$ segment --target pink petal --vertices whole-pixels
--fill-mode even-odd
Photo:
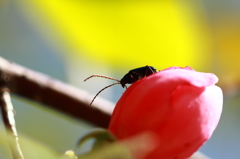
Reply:
[[[110,122],[109,129],[114,134],[120,139],[124,139],[146,131],[151,131],[158,134],[161,140],[161,144],[157,151],[154,152],[145,159],[160,158],[168,159],[175,157],[184,158],[188,157],[198,149],[211,135],[216,127],[220,117],[222,109],[222,92],[220,88],[214,85],[219,80],[214,74],[197,72],[188,67],[185,68],[172,67],[156,73],[134,83],[126,90],[118,102],[115,108]]]

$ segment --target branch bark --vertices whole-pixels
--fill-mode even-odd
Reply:
[[[6,60],[0,57],[0,86],[6,87],[13,93],[18,95],[38,102],[43,104],[44,106],[52,108],[76,118],[82,119],[100,127],[107,128],[109,123],[111,114],[113,110],[113,104],[102,99],[100,102],[95,102],[90,106],[89,104],[93,97],[84,91],[59,81],[46,75],[39,73],[16,64],[12,62]]]

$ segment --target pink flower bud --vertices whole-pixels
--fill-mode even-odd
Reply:
[[[184,159],[189,157],[196,151],[197,151],[204,142],[210,138],[219,121],[222,110],[223,97],[221,89],[214,84],[218,82],[218,78],[214,74],[197,72],[189,67],[184,68],[176,67],[172,67],[156,73],[155,73],[132,84],[124,93],[117,103],[111,118],[109,129],[119,140],[133,136],[143,132],[153,132],[157,134],[159,138],[159,145],[156,150],[149,154],[145,159]]]

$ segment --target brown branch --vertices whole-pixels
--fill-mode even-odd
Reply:
[[[18,140],[18,136],[15,124],[14,113],[14,112],[10,97],[10,94],[7,89],[2,89],[0,95],[1,93],[0,103],[2,115],[5,127],[6,127],[7,135],[8,135],[7,140],[10,147],[12,153],[13,159],[24,159],[24,157],[20,148],[20,146]]]
[[[93,103],[93,105],[89,105],[93,97],[88,94],[84,91],[71,86],[40,73],[31,70],[16,64],[8,61],[0,57],[0,86],[8,88],[11,92],[21,96],[44,104],[44,106],[53,108],[76,118],[83,119],[91,123],[104,128],[107,128],[113,108],[113,104],[104,100],[97,102]]]

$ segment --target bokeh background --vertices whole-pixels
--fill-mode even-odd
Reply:
[[[112,82],[108,80],[97,78],[84,83],[84,79],[93,74],[100,74],[109,76],[119,79],[131,69],[147,65],[153,66],[159,70],[172,66],[190,66],[198,71],[215,73],[220,79],[218,85],[224,90],[224,107],[222,117],[218,127],[209,141],[199,150],[213,159],[235,159],[240,158],[240,96],[239,92],[240,72],[240,1],[236,0],[209,1],[201,0],[192,1],[188,0],[105,0],[44,0],[40,1],[20,0],[0,0],[0,56],[6,58],[31,69],[44,73],[87,91],[94,95],[101,89]],[[16,113],[17,129],[22,136],[60,152],[75,148],[77,140],[94,126],[82,121],[76,120],[20,97],[14,95],[13,102]],[[121,86],[117,85],[100,94],[100,96],[116,103],[124,90]],[[0,151],[3,156],[10,156],[6,151]],[[0,128],[4,130],[3,123]]]

